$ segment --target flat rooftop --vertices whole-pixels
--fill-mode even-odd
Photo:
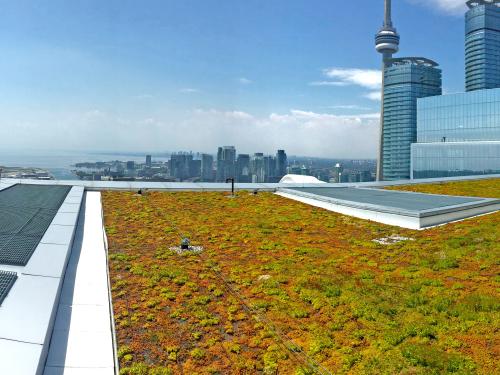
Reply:
[[[495,332],[492,326],[498,305],[494,275],[498,274],[498,212],[482,216],[497,207],[500,196],[500,179],[469,180],[460,178],[453,182],[433,181],[428,185],[395,186],[405,183],[340,185],[243,184],[233,197],[228,184],[180,184],[114,183],[74,185],[59,181],[52,182],[0,180],[0,282],[0,374],[33,375],[58,375],[65,373],[117,374],[121,366],[122,373],[157,373],[236,372],[261,373],[294,369],[301,373],[337,373],[398,372],[402,369],[475,371],[489,373],[500,367],[495,351]],[[196,253],[177,253],[180,239],[188,236]]]
[[[435,195],[419,193],[412,193],[379,189],[347,188],[293,188],[290,190],[312,194],[355,203],[366,204],[387,207],[391,207],[397,210],[414,211],[421,211],[459,205],[466,203],[481,202],[485,200],[483,198],[450,196],[442,195]]]
[[[296,200],[332,211],[378,222],[413,229],[422,229],[437,225],[446,223],[500,210],[500,199],[491,198],[469,197],[443,195],[369,188],[343,187],[324,187],[320,185],[316,187],[290,188],[278,188],[278,194],[287,198]]]

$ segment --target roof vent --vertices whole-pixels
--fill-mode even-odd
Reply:
[[[180,246],[182,250],[189,250],[189,248],[190,242],[188,238],[183,238],[181,242],[181,246]]]
[[[191,254],[199,253],[204,250],[202,246],[195,246],[191,245],[190,241],[187,237],[183,237],[181,241],[179,246],[170,247],[169,250],[177,253],[179,255],[192,253]]]

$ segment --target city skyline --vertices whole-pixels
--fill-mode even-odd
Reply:
[[[380,62],[372,44],[373,32],[381,26],[383,1],[363,1],[363,7],[343,3],[343,12],[357,16],[343,19],[331,2],[319,1],[312,6],[304,1],[260,5],[228,2],[190,2],[162,4],[152,1],[145,7],[113,2],[87,7],[59,2],[40,7],[29,1],[5,5],[0,20],[5,27],[0,46],[9,58],[0,64],[6,80],[0,94],[3,99],[0,146],[16,150],[31,148],[97,150],[110,149],[120,151],[194,149],[207,152],[220,144],[241,144],[241,150],[259,149],[266,152],[284,147],[289,153],[322,157],[369,158],[376,156],[380,103],[376,94],[380,87]],[[439,61],[444,72],[444,92],[463,91],[464,81],[462,59],[464,1],[429,2],[408,0],[395,3],[394,15],[398,20],[398,31],[405,36],[401,44]],[[448,48],[421,42],[438,29]]]

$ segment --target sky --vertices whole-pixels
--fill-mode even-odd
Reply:
[[[380,106],[381,58],[374,49],[374,36],[383,22],[383,0],[105,0],[68,1],[64,0],[0,0],[0,148],[17,152],[31,150],[132,151],[136,152],[195,151],[215,153],[219,145],[235,145],[239,153],[272,152],[281,147],[293,155],[341,158],[374,158],[376,154]],[[465,0],[393,0],[393,22],[401,36],[400,56],[424,56],[437,61],[443,70],[443,88],[445,93],[464,91],[464,24]]]

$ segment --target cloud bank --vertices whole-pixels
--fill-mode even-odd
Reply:
[[[331,80],[314,81],[309,83],[310,86],[331,86],[335,87],[356,86],[372,90],[362,95],[362,97],[376,101],[381,101],[381,92],[382,78],[380,70],[370,69],[344,68],[332,67],[334,68],[323,69],[323,75]]]
[[[238,152],[246,153],[260,152],[273,153],[278,149],[283,148],[290,154],[326,157],[353,158],[371,158],[376,156],[377,135],[379,122],[379,113],[346,116],[293,109],[285,113],[272,113],[266,116],[257,116],[241,111],[202,110],[198,109],[188,113],[180,120],[152,117],[134,120],[98,110],[93,110],[81,113],[59,114],[52,113],[40,114],[31,118],[23,118],[13,122],[0,118],[0,146],[10,149],[15,148],[20,150],[32,148],[52,150],[113,151],[139,151],[150,152],[188,150],[214,153],[219,145],[236,145]]]

